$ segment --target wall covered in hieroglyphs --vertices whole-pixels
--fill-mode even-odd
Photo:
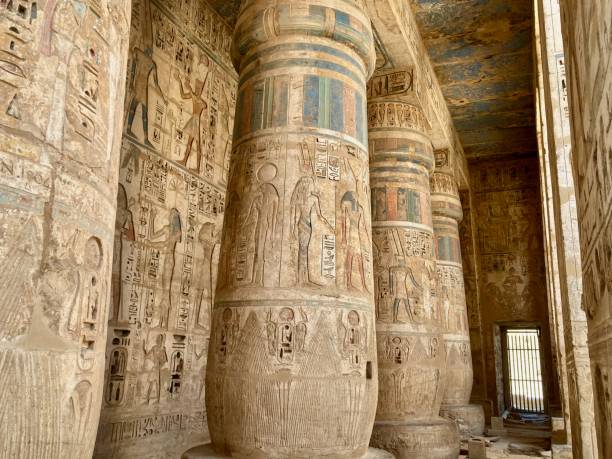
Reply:
[[[477,239],[480,273],[479,284],[481,317],[486,373],[486,385],[488,398],[493,404],[493,415],[498,415],[502,408],[503,386],[501,379],[500,342],[496,337],[496,327],[517,322],[539,324],[542,331],[541,345],[544,355],[544,378],[550,406],[558,405],[558,391],[553,373],[548,315],[539,184],[538,159],[534,158],[489,162],[471,163],[471,175],[473,194],[473,221],[477,222]]]
[[[596,425],[598,429],[599,455],[604,458],[612,458],[612,107],[612,2],[596,0],[561,0],[562,26],[565,46],[574,160],[574,173],[577,195],[578,219],[580,230],[583,282],[583,292],[582,305],[587,314],[591,368],[594,388]]]
[[[463,211],[463,218],[459,225],[465,292],[473,367],[473,383],[471,399],[474,403],[483,404],[487,416],[491,415],[490,405],[484,403],[487,398],[486,387],[486,370],[485,366],[482,325],[478,284],[480,259],[478,255],[478,246],[476,242],[477,230],[477,222],[474,218],[475,212],[472,195],[469,190],[461,190],[460,195]]]
[[[226,187],[235,105],[237,78],[229,59],[231,31],[203,0],[134,0],[127,78],[124,136],[121,154],[117,217],[115,231],[112,297],[107,346],[104,397],[95,458],[155,458],[178,457],[183,450],[207,439],[204,385],[208,339]]]

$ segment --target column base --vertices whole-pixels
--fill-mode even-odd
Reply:
[[[456,423],[462,440],[466,440],[472,437],[484,435],[485,425],[485,419],[484,410],[481,405],[469,404],[467,405],[442,405],[440,411],[440,416]]]
[[[181,459],[227,459],[233,456],[216,453],[209,442],[208,444],[197,446],[183,453]],[[369,448],[365,456],[356,459],[395,459],[391,453],[383,450],[373,448]],[[263,455],[259,457],[255,456],[250,457],[254,459],[264,459]],[[333,456],[325,456],[325,459],[333,459]]]
[[[442,418],[438,418],[430,420],[407,422],[379,421],[375,423],[372,438],[370,444],[375,447],[391,452],[398,459],[457,459],[460,452],[460,438],[455,424]]]

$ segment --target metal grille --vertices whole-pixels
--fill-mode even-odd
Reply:
[[[540,333],[538,329],[512,329],[506,331],[506,342],[510,400],[512,409],[522,411],[540,413],[545,412],[540,347]]]

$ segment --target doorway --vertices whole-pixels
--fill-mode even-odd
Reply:
[[[541,349],[541,329],[537,327],[503,327],[502,332],[502,345],[504,372],[504,388],[506,407],[509,411],[523,413],[544,414],[546,410]]]

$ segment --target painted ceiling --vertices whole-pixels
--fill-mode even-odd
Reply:
[[[532,44],[533,0],[406,0],[411,1],[423,39],[431,59],[468,159],[532,153],[537,152],[533,81]],[[207,0],[230,24],[234,24],[240,0]]]
[[[533,82],[532,45],[533,0],[411,0],[420,30],[431,59],[468,159],[477,157],[537,152]]]

